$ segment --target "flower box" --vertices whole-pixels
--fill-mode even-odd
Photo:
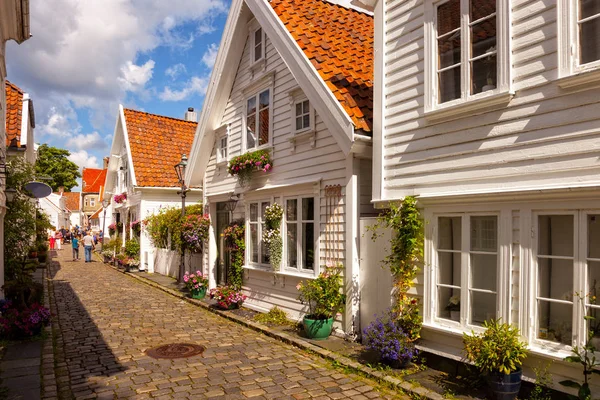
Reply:
[[[231,159],[228,165],[228,172],[230,175],[238,177],[238,182],[243,186],[251,180],[251,176],[254,171],[258,171],[267,172],[271,170],[273,166],[269,151],[265,150],[258,150],[253,152],[242,154]]]

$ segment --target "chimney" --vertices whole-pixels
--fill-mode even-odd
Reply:
[[[64,186],[60,186],[58,189],[58,193],[62,196],[64,192]]]
[[[104,157],[103,160],[103,169],[107,169],[108,167],[109,162],[110,158],[108,157]]]
[[[187,121],[190,121],[197,122],[197,113],[195,112],[193,107],[189,107],[186,113],[185,114],[185,118],[183,118]]]

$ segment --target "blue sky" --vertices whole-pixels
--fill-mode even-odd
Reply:
[[[118,111],[118,105],[182,119],[188,106],[200,111],[230,4],[228,0],[44,0],[31,2],[31,29],[33,37],[19,46],[10,41],[7,46],[8,79],[31,95],[35,107],[36,141],[67,149],[72,153],[71,159],[82,167],[100,167],[104,156],[108,156]]]

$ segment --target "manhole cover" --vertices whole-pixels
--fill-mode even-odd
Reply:
[[[182,343],[176,343],[174,344],[167,344],[163,345],[153,348],[147,350],[146,353],[148,356],[159,359],[167,359],[186,358],[194,356],[202,353],[205,349],[205,347],[198,345],[194,344]]]

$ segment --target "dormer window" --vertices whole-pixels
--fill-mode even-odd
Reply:
[[[225,136],[220,137],[218,141],[217,154],[217,163],[219,163],[227,161],[228,153],[228,139],[227,135],[223,135]]]
[[[252,37],[253,35],[253,45],[252,58],[254,64],[264,58],[264,40],[262,28],[259,28],[254,31]]]

